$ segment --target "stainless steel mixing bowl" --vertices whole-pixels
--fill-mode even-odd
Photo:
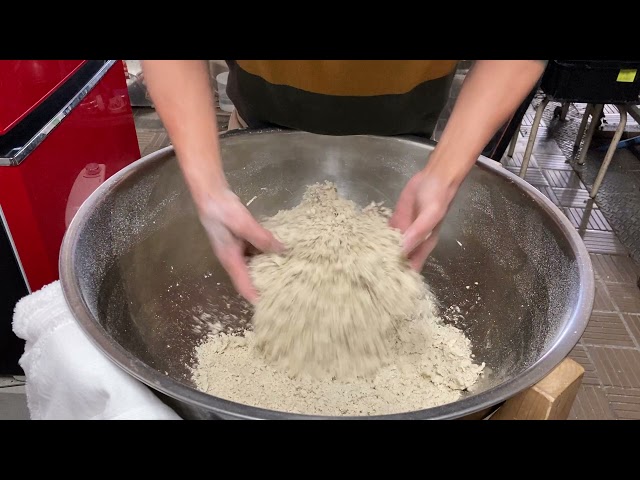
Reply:
[[[247,305],[239,299],[211,251],[175,159],[172,146],[145,157],[109,179],[83,204],[66,233],[60,257],[60,275],[66,298],[79,323],[93,341],[114,363],[147,386],[185,418],[308,418],[298,415],[261,409],[211,396],[195,389],[189,375],[195,346],[207,333],[207,326],[218,320],[228,330],[246,325],[251,316]],[[458,401],[438,407],[379,418],[438,419],[468,417],[496,405],[541,380],[570,352],[585,329],[593,304],[594,282],[591,261],[582,241],[564,215],[537,190],[489,159],[480,158],[461,188],[443,226],[440,242],[423,271],[444,310],[454,305],[464,317],[455,323],[470,337],[476,359],[487,363],[487,377]],[[255,216],[261,217],[298,204],[307,185],[324,180],[335,181],[341,193],[363,206],[373,201],[384,201],[392,207],[408,179],[424,165],[435,144],[411,138],[364,136],[332,137],[292,131],[237,131],[222,136],[221,147],[229,183]]]

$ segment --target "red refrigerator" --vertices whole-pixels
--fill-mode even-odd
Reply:
[[[20,298],[58,279],[58,255],[63,236],[70,221],[80,205],[101,183],[118,171],[140,157],[132,110],[128,96],[124,65],[121,60],[1,60],[0,65],[0,187],[0,339],[0,375],[22,374],[18,361],[24,345],[11,331],[11,322],[15,305]]]

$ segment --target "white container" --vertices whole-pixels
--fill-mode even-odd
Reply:
[[[231,112],[235,109],[233,104],[227,95],[226,90],[228,79],[229,72],[224,72],[216,75],[217,89],[219,100],[219,105],[222,110],[227,112]]]

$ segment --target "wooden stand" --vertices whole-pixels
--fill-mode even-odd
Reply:
[[[572,359],[568,358],[558,365],[548,376],[535,385],[508,400],[497,410],[491,415],[490,420],[563,420],[567,419],[575,399],[584,374],[584,368]]]

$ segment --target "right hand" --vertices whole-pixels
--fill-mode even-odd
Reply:
[[[272,234],[257,222],[235,194],[230,189],[224,189],[217,192],[209,194],[206,199],[198,203],[198,207],[200,220],[207,233],[213,249],[222,266],[228,273],[237,291],[251,303],[256,303],[258,296],[251,280],[245,258],[247,243],[259,250],[266,253],[274,253],[282,251],[284,247]]]

